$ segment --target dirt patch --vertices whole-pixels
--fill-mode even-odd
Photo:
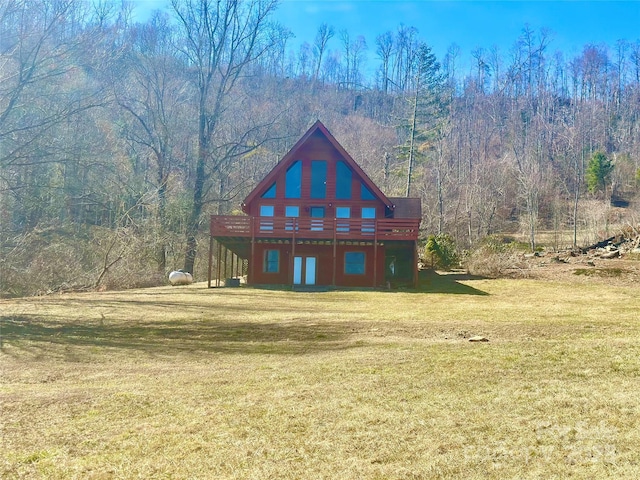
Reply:
[[[627,285],[640,282],[640,262],[634,254],[626,254],[613,258],[604,258],[590,254],[577,254],[572,252],[554,253],[547,253],[543,252],[534,256],[530,255],[523,255],[521,261],[513,268],[508,269],[507,276],[513,277],[575,282],[603,283],[610,285]]]

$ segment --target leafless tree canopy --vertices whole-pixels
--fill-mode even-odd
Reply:
[[[432,57],[417,28],[403,24],[368,41],[356,31],[336,30],[329,23],[313,27],[307,39],[294,39],[287,26],[274,23],[275,0],[173,0],[167,12],[156,12],[143,23],[133,22],[131,11],[112,2],[85,2],[78,0],[5,0],[0,7],[0,294],[40,293],[69,286],[110,287],[159,283],[169,269],[182,268],[202,278],[207,218],[211,213],[238,213],[238,204],[315,119],[321,119],[374,180],[391,196],[410,194],[422,196],[425,234],[448,233],[461,247],[470,248],[490,234],[523,235],[535,250],[541,231],[572,231],[573,245],[586,244],[603,234],[612,220],[636,222],[640,163],[640,39],[622,39],[614,45],[586,45],[576,57],[554,50],[551,33],[524,27],[508,52],[486,47],[463,53],[454,43],[443,58]],[[604,154],[614,168],[589,191],[585,174],[595,153]],[[471,53],[472,65],[461,65],[462,54]]]

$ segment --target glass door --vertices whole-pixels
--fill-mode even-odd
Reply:
[[[316,257],[306,257],[305,267],[305,285],[315,285],[316,281]]]
[[[316,270],[317,261],[316,257],[310,257],[294,256],[293,275],[293,285],[316,285],[316,278],[317,268]]]
[[[294,266],[293,281],[294,285],[298,285],[302,284],[302,265],[303,267],[302,257],[298,256],[294,257]]]

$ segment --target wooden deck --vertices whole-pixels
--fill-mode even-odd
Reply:
[[[210,232],[212,237],[217,238],[231,237],[238,238],[285,238],[331,240],[360,240],[379,241],[418,240],[420,219],[350,219],[270,217],[252,217],[240,215],[232,216],[211,215]]]

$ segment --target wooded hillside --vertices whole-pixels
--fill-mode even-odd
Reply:
[[[460,248],[471,248],[489,234],[524,233],[535,250],[541,230],[571,231],[574,245],[586,245],[604,236],[611,223],[636,223],[640,160],[640,39],[622,39],[614,45],[586,45],[574,59],[553,50],[550,35],[524,28],[509,52],[477,49],[471,70],[460,65],[460,52],[454,46],[439,60],[421,39],[418,28],[399,26],[395,32],[381,32],[371,46],[356,32],[336,31],[329,25],[320,25],[314,38],[296,47],[287,26],[272,22],[277,2],[260,0],[173,0],[168,13],[155,13],[146,23],[133,22],[131,12],[108,3],[87,3],[76,0],[5,0],[0,9],[0,295],[20,295],[74,288],[119,288],[162,283],[170,269],[193,271],[197,280],[205,277],[208,216],[213,213],[239,213],[239,202],[315,120],[320,119],[375,182],[390,196],[422,196],[424,236],[447,232]]]

